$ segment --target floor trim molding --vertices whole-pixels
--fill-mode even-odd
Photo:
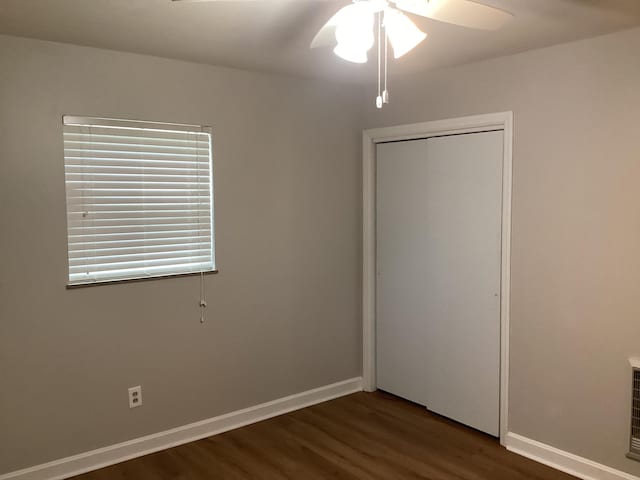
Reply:
[[[627,473],[570,453],[511,432],[509,432],[506,437],[505,445],[508,450],[531,459],[538,462],[585,480],[640,480],[640,477],[635,476]]]
[[[32,467],[0,475],[0,480],[60,480],[169,448],[211,436],[326,401],[357,392],[362,390],[362,377],[358,377],[303,392],[237,411],[113,445],[53,461]]]

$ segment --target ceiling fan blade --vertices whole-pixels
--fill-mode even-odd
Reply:
[[[278,2],[296,2],[300,1],[315,2],[332,2],[336,0],[171,0],[172,2],[191,3],[224,3],[228,2],[232,3],[241,2],[254,2],[258,1],[262,2],[266,2],[268,1],[273,3]]]
[[[396,6],[404,11],[436,20],[465,27],[484,30],[497,30],[501,28],[513,18],[512,14],[503,10],[485,5],[471,0],[395,0]]]
[[[172,2],[191,3],[196,3],[215,2],[241,2],[254,1],[252,0],[171,0]]]
[[[398,10],[390,7],[384,10],[385,31],[388,37],[394,52],[394,58],[399,58],[414,48],[428,36],[418,28],[408,17]]]

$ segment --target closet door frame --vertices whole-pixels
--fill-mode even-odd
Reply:
[[[376,390],[376,339],[375,335],[376,317],[376,178],[375,166],[377,143],[427,138],[437,136],[482,132],[490,130],[504,130],[502,197],[502,225],[500,339],[500,442],[504,446],[508,430],[509,350],[511,235],[513,115],[512,111],[434,121],[363,130],[363,263],[362,278],[363,282],[362,301],[363,345],[363,389],[370,392]]]

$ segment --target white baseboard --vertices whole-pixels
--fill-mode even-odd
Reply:
[[[60,480],[179,445],[221,433],[276,416],[362,390],[362,378],[358,377],[310,390],[251,407],[132,440],[53,461],[32,467],[0,475],[0,480]]]
[[[528,438],[509,432],[506,436],[505,446],[508,450],[526,457],[543,464],[585,480],[640,480],[640,477],[635,476],[625,472],[617,470],[582,457],[560,450],[556,448]]]

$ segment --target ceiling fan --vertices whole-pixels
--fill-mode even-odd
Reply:
[[[368,53],[377,41],[378,77],[378,94],[375,105],[380,108],[390,100],[386,86],[387,78],[388,45],[390,41],[394,58],[400,58],[423,41],[428,36],[416,26],[406,13],[464,27],[483,30],[497,30],[501,28],[513,18],[512,14],[503,10],[480,3],[474,0],[353,0],[350,4],[337,11],[317,33],[310,44],[310,48],[333,46],[334,54],[347,61],[357,63],[367,63]],[[186,2],[213,2],[246,1],[248,0],[171,0]],[[335,1],[333,0],[314,0],[318,1]]]

